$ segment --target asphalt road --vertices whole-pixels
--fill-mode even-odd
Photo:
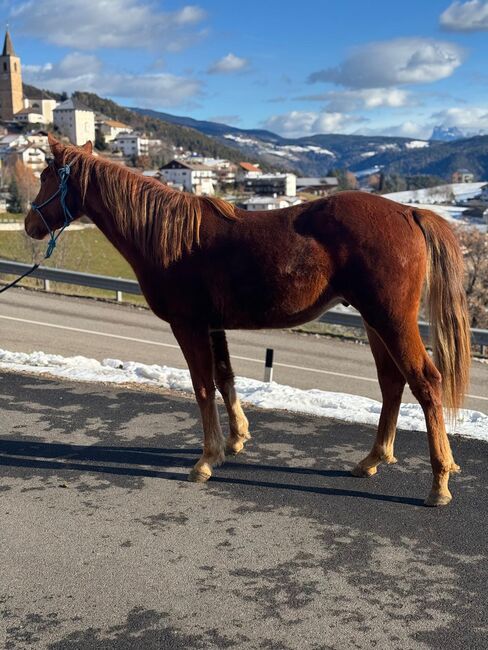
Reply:
[[[483,649],[487,647],[488,613],[487,528],[488,444],[465,439],[452,439],[455,456],[464,471],[452,480],[453,502],[447,508],[431,509],[421,506],[431,484],[425,435],[399,432],[397,448],[398,465],[384,468],[373,479],[355,479],[347,473],[371,445],[372,428],[282,412],[248,410],[253,436],[246,453],[225,463],[206,486],[185,481],[202,443],[194,400],[153,391],[75,383],[6,373],[0,375],[0,647],[10,650],[178,650],[234,648],[241,650],[367,650]]]
[[[154,316],[149,310],[80,298],[74,298],[14,288],[0,297],[0,347],[12,351],[30,352],[36,350],[67,356],[81,354],[101,360],[108,357],[179,367],[187,366],[168,325]],[[306,389],[317,388],[381,399],[375,368],[369,346],[320,336],[292,333],[288,331],[272,330],[268,331],[238,331],[229,333],[230,349],[236,374],[262,380],[266,347],[275,349],[274,381]],[[465,407],[488,413],[488,364],[473,362],[470,389]],[[404,395],[404,401],[415,401],[408,388]]]

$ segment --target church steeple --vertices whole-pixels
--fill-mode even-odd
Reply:
[[[5,35],[3,50],[0,59],[0,120],[11,121],[16,113],[23,109],[24,105],[20,58],[15,55],[12,40],[8,28],[7,29]]]
[[[2,56],[15,56],[15,52],[13,46],[9,31],[7,26],[5,37],[3,49]]]

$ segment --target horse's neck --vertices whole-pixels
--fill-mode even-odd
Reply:
[[[112,211],[105,204],[101,197],[104,190],[100,185],[98,178],[92,173],[89,181],[86,193],[83,207],[86,214],[125,258],[132,264],[136,252],[133,247],[121,231]]]

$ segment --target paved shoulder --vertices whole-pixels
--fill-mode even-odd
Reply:
[[[464,472],[452,480],[453,502],[447,509],[431,510],[420,505],[431,483],[426,438],[420,434],[399,432],[397,450],[400,462],[367,481],[352,478],[347,471],[370,447],[373,429],[299,415],[249,410],[253,438],[244,456],[228,461],[204,487],[185,481],[201,445],[198,415],[192,400],[162,393],[71,383],[5,373],[0,376],[1,429],[0,444],[0,647],[16,649],[85,650],[228,648],[271,650],[369,648],[396,650],[427,648],[486,648],[488,586],[486,541],[488,445],[475,441],[453,439],[454,453]]]

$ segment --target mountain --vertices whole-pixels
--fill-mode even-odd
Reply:
[[[154,138],[162,139],[164,146],[164,162],[169,161],[174,155],[174,147],[180,147],[186,150],[194,151],[204,156],[228,159],[238,163],[242,158],[239,152],[214,138],[210,137],[195,129],[162,119],[154,115],[144,114],[121,106],[109,99],[102,98],[93,93],[76,91],[73,96],[96,112],[129,125],[136,130],[150,134]]]
[[[250,129],[242,129],[220,123],[205,121],[139,108],[130,109],[146,116],[156,117],[170,123],[188,126],[242,152],[242,156],[252,160],[258,157],[274,167],[296,172],[305,176],[324,176],[331,168],[358,168],[365,169],[369,167],[369,159],[385,152],[400,153],[419,147],[429,147],[429,142],[398,137],[330,134],[308,136],[300,138],[286,138],[266,130]]]
[[[457,127],[452,127],[436,126],[433,130],[430,139],[432,141],[440,141],[447,142],[455,140],[463,139],[467,137],[463,131]]]
[[[456,170],[465,168],[470,170],[478,180],[488,179],[488,135],[484,135],[450,142],[432,142],[429,147],[411,150],[407,152],[385,153],[373,157],[369,160],[370,164],[378,166],[390,173],[396,173],[408,175],[435,175],[450,180],[451,174]]]
[[[226,158],[237,163],[245,159],[260,163],[265,170],[288,170],[303,176],[324,176],[332,169],[349,169],[360,176],[380,170],[386,173],[397,173],[407,175],[434,175],[450,180],[451,173],[461,168],[466,168],[473,172],[478,179],[488,179],[488,135],[478,135],[468,138],[443,141],[430,141],[396,137],[361,135],[327,134],[308,136],[300,138],[286,138],[266,130],[252,129],[242,129],[224,124],[201,120],[140,108],[126,108],[93,93],[77,92],[73,96],[97,112],[128,124],[137,130],[146,132],[163,141],[164,149],[162,156],[165,162],[174,156],[174,147],[195,151],[204,156]],[[460,135],[451,129],[449,134],[444,130],[445,137]],[[44,91],[59,99],[57,95],[49,91]],[[28,86],[30,91],[39,90]],[[437,135],[443,135],[439,128]]]

